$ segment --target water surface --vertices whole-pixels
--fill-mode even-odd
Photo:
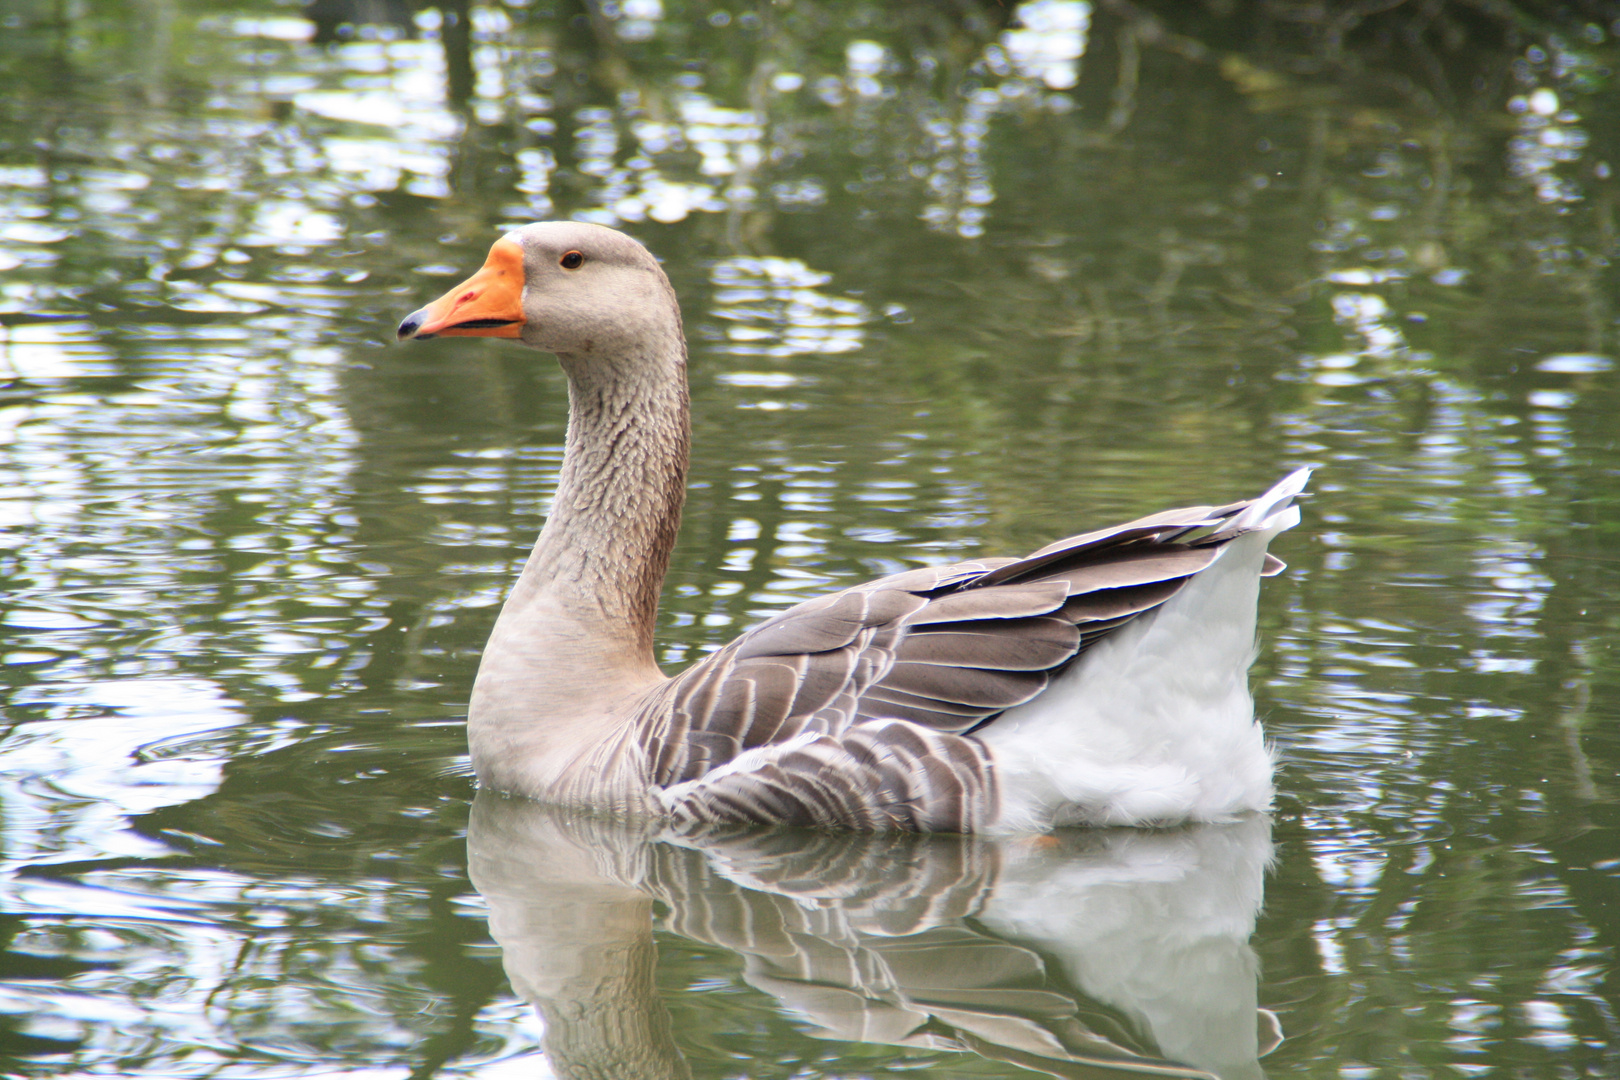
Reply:
[[[1510,26],[1499,8],[1442,2],[1318,22],[1257,4],[691,3],[680,0],[463,6],[22,0],[5,8],[0,36],[0,778],[0,1072],[28,1076],[569,1076],[580,1047],[641,1047],[668,1075],[776,1077],[1095,1075],[1128,1059],[1176,1076],[1611,1076],[1620,1072],[1616,657],[1620,560],[1616,276],[1616,29],[1603,3]],[[685,524],[660,612],[660,657],[673,671],[782,605],[878,574],[951,558],[1005,553],[1160,507],[1249,496],[1300,463],[1320,467],[1303,525],[1274,547],[1291,566],[1263,595],[1256,699],[1282,762],[1275,816],[1233,829],[1063,836],[1053,843],[659,836],[474,803],[461,722],[481,643],[544,514],[562,452],[564,384],[550,359],[497,341],[390,342],[396,320],[473,270],[503,227],[554,216],[626,227],[666,261],[691,336],[696,448]],[[637,1036],[608,1039],[568,1023],[567,996],[596,993]],[[545,923],[511,896],[552,895]]]

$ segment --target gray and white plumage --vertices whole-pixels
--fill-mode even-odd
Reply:
[[[1299,469],[1256,500],[1175,510],[1059,541],[1021,559],[990,559],[909,571],[805,602],[765,622],[672,679],[653,664],[651,627],[683,496],[689,426],[680,314],[663,273],[640,245],[611,229],[549,222],[508,233],[479,275],[402,323],[400,337],[492,333],[557,353],[571,385],[568,444],[553,511],[485,649],[468,722],[475,767],[485,785],[549,801],[660,815],[691,823],[747,821],[945,832],[1040,829],[1067,823],[1135,824],[1219,818],[1269,805],[1271,765],[1247,689],[1259,577],[1282,568],[1264,546],[1299,517],[1291,503],[1310,475]]]

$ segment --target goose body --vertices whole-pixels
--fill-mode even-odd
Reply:
[[[567,446],[551,513],[498,619],[482,658],[469,708],[469,745],[480,785],[538,800],[697,823],[736,821],[954,832],[1041,830],[1064,824],[1136,825],[1222,819],[1270,806],[1272,765],[1247,686],[1259,579],[1282,568],[1265,547],[1299,519],[1292,502],[1310,475],[1300,469],[1254,500],[1173,510],[1059,541],[1021,559],[987,559],[904,572],[808,601],[778,614],[671,679],[655,665],[652,637],[657,601],[680,519],[689,444],[686,350],[675,294],[655,259],[634,239],[600,226],[558,221],[527,226],[503,236],[475,276],[402,322],[398,337],[500,336],[556,354],[569,379]]]

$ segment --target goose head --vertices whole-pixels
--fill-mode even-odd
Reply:
[[[398,327],[399,340],[420,340],[441,336],[479,336],[515,339],[540,350],[563,355],[586,355],[606,359],[633,356],[650,345],[662,345],[672,329],[678,339],[680,327],[675,295],[656,259],[639,242],[615,230],[581,222],[547,222],[526,225],[496,240],[483,266],[471,277],[431,303],[407,316]]]

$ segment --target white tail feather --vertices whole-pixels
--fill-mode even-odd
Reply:
[[[1111,634],[1089,650],[1035,700],[1008,711],[978,734],[992,750],[1004,797],[1002,827],[1011,830],[1067,824],[1141,825],[1187,820],[1215,820],[1270,806],[1272,761],[1255,717],[1246,674],[1255,654],[1257,589],[1271,538],[1300,520],[1293,503],[1311,474],[1303,468],[1289,475],[1214,535],[1230,539],[1215,562],[1195,576],[1169,601]]]
[[[1299,521],[1297,508],[1292,507],[1292,500],[1303,491],[1312,474],[1311,468],[1303,467],[1291,473],[1258,498],[1247,508],[1215,533],[1216,537],[1233,536],[1259,529],[1279,532],[1295,526]]]

